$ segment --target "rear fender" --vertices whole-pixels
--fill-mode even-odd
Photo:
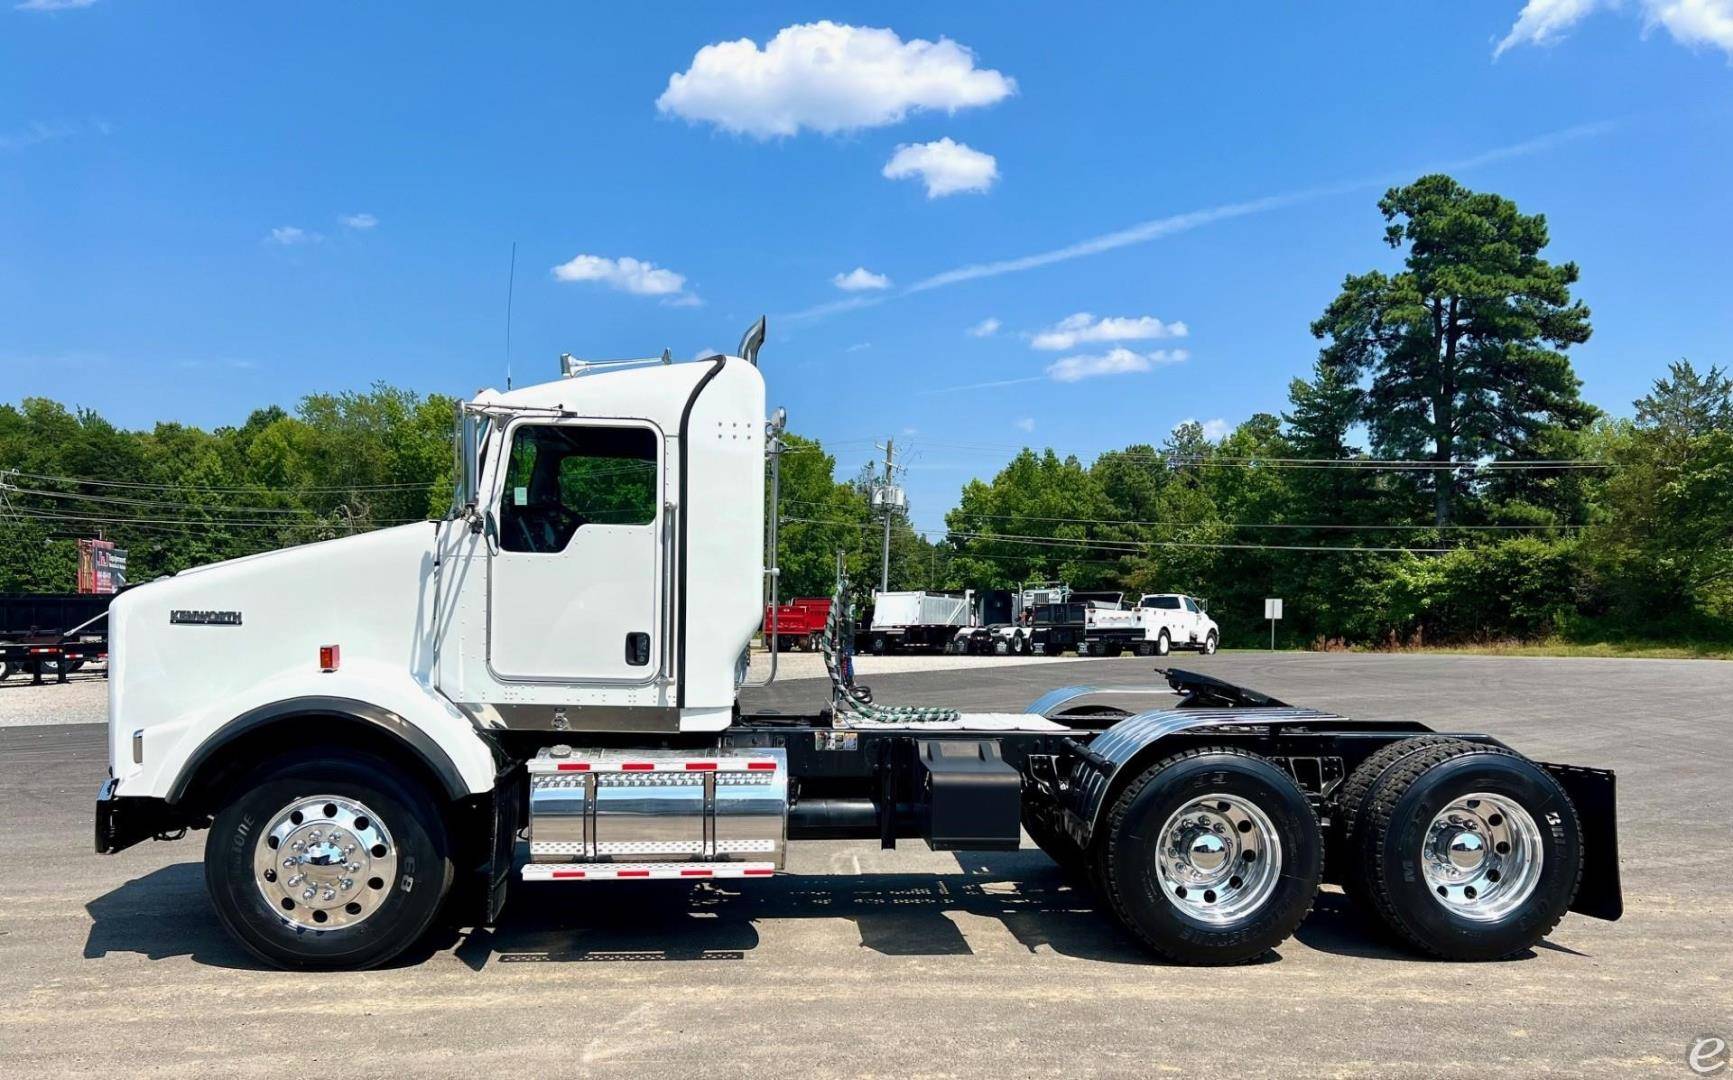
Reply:
[[[1273,727],[1333,725],[1345,722],[1338,716],[1316,710],[1283,706],[1279,708],[1162,709],[1143,712],[1120,721],[1088,743],[1088,756],[1077,756],[1068,785],[1066,826],[1080,846],[1088,846],[1112,797],[1149,762],[1161,754],[1161,742],[1177,735],[1211,729],[1232,729],[1250,727],[1265,731]]]

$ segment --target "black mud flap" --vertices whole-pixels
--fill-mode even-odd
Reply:
[[[524,782],[522,770],[515,770],[507,777],[501,777],[491,800],[491,819],[489,852],[484,872],[484,885],[479,926],[494,927],[505,903],[509,884],[515,870],[517,837]]]
[[[1570,911],[1606,920],[1618,920],[1623,911],[1618,853],[1615,776],[1611,771],[1541,762],[1542,767],[1560,783],[1576,808],[1583,833],[1583,867],[1580,885]]]

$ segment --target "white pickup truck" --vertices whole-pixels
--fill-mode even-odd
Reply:
[[[1116,655],[1128,649],[1140,655],[1166,656],[1175,648],[1190,648],[1205,654],[1214,654],[1219,643],[1219,627],[1208,614],[1203,601],[1184,594],[1144,594],[1132,610],[1094,609],[1088,613],[1083,648],[1087,655]]]

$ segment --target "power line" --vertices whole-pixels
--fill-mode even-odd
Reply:
[[[33,473],[11,470],[8,475],[56,483],[120,489],[139,489],[220,494],[243,494],[250,495],[273,494],[349,493],[371,491],[395,491],[426,490],[449,485],[449,481],[441,480],[413,483],[370,485],[293,487],[272,487],[261,485],[250,487],[210,487],[194,485],[101,480]]]
[[[1132,555],[1156,547],[1228,550],[1257,550],[1358,553],[1442,554],[1455,549],[1348,545],[1295,545],[1159,540],[1148,541],[1079,539],[967,532],[955,530],[914,530],[919,535],[929,538],[933,535],[1035,546],[1061,548],[1079,548]],[[785,516],[782,521],[866,529],[878,526],[844,521],[831,521]]]
[[[1452,524],[1448,525],[1412,524],[1300,523],[1227,521],[1144,521],[1124,519],[1095,519],[1007,514],[986,514],[959,508],[950,512],[964,519],[975,519],[1070,524],[1172,528],[1223,527],[1227,528],[1338,531],[1384,531],[1403,530],[1426,531],[1480,531],[1554,529],[1588,529],[1594,526],[1579,524],[1549,523],[1515,524]],[[830,504],[809,500],[785,499],[784,503],[829,508]]]
[[[1099,459],[1111,455],[1120,460],[1156,462],[1179,466],[1301,468],[1372,470],[1482,470],[1501,471],[1531,469],[1606,469],[1615,467],[1614,463],[1583,459],[1531,459],[1440,462],[1426,459],[1314,458],[1212,455],[1205,457],[1157,451],[1145,453],[1128,450],[1107,450],[1095,452],[1063,451],[1053,447],[1042,447],[1058,456]],[[1030,446],[954,443],[917,439],[918,445],[970,451],[1017,454],[1025,451],[1038,452]]]

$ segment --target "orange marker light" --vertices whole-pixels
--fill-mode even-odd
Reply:
[[[319,648],[319,661],[321,672],[330,673],[337,671],[340,665],[340,645],[324,645]]]

